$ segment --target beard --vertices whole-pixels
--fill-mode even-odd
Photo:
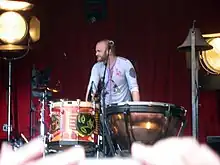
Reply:
[[[107,53],[105,53],[102,55],[97,56],[97,62],[107,62],[108,57]]]
[[[103,57],[99,56],[97,56],[97,62],[101,62],[104,61]]]

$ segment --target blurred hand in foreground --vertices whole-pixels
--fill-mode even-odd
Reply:
[[[153,145],[151,146],[147,146],[142,144],[136,143],[135,142],[132,146],[132,157],[139,160],[145,164],[146,165],[220,165],[220,159],[217,154],[206,145],[204,144],[199,144],[194,138],[188,137],[172,137],[170,138],[164,139],[159,141]]]

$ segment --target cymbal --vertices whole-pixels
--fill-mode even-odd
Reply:
[[[41,86],[43,87],[38,87],[33,89],[33,90],[42,92],[47,91],[55,93],[59,92],[59,90],[54,88],[55,89],[44,86]]]

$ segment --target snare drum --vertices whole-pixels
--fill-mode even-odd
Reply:
[[[52,143],[53,145],[57,144],[60,146],[76,145],[80,145],[85,146],[90,145],[94,146],[96,143],[95,137],[97,133],[97,123],[95,115],[96,115],[97,109],[93,105],[91,102],[86,102],[78,100],[76,101],[65,101],[59,100],[61,101],[54,102],[51,104],[50,117],[51,121],[50,122],[50,130],[49,132],[51,136],[49,140],[50,145],[50,147]]]
[[[111,131],[111,135],[112,139],[117,145],[119,150],[125,150],[130,151],[131,144],[135,141],[141,142],[145,144],[153,144],[157,141],[163,138],[171,136],[179,136],[183,128],[185,122],[186,110],[182,107],[167,103],[155,102],[124,102],[116,105],[110,105],[107,109],[107,115],[109,127]]]

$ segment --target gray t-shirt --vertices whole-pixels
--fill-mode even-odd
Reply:
[[[106,93],[105,102],[106,105],[128,101],[132,101],[131,92],[135,91],[139,91],[139,87],[138,86],[136,73],[134,68],[132,64],[128,59],[121,57],[117,56],[115,64],[111,68],[107,67],[106,69],[105,82]],[[105,67],[104,62],[97,62],[92,68],[88,88],[88,90],[92,89],[93,92],[96,92],[99,83],[102,79],[104,75],[104,73]]]

